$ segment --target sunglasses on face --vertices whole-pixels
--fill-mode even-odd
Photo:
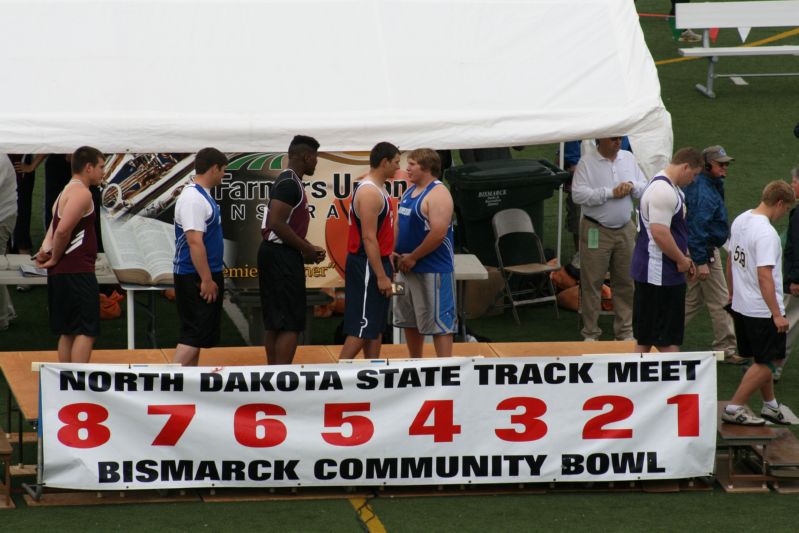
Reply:
[[[714,161],[715,164],[721,167],[728,167],[730,164],[730,162],[720,162]]]

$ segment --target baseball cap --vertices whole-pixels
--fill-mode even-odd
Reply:
[[[728,155],[723,147],[718,145],[706,147],[702,152],[702,156],[703,155],[706,161],[715,161],[720,163],[733,161],[735,159]]]

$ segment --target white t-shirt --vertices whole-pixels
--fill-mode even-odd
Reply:
[[[4,154],[0,154],[0,222],[8,218],[17,213],[17,189],[16,174],[12,163],[9,157]]]
[[[658,180],[651,183],[641,198],[640,207],[641,213],[647,228],[653,223],[670,227],[672,219],[676,212],[682,192],[679,188],[668,182],[662,180]],[[663,175],[662,172],[657,175]]]
[[[750,317],[770,318],[772,315],[761,293],[758,280],[757,267],[772,266],[772,274],[774,285],[775,297],[780,309],[780,313],[784,315],[782,287],[781,257],[782,253],[780,239],[777,232],[765,215],[754,214],[750,209],[738,216],[732,224],[728,260],[732,261],[733,295],[732,308],[737,312]]]
[[[195,188],[200,185],[190,184],[185,187],[181,192],[175,204],[175,223],[181,226],[184,232],[191,230],[199,231],[205,233],[207,227],[206,222],[213,215],[213,208],[205,197]],[[210,191],[206,189],[206,193],[210,195]]]

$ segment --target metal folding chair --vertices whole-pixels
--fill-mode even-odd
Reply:
[[[520,324],[516,306],[552,301],[558,318],[559,314],[554,288],[549,273],[558,270],[559,266],[551,266],[545,263],[543,246],[539,237],[536,233],[529,215],[522,209],[506,209],[495,214],[491,220],[495,238],[495,249],[505,287],[505,294],[513,313],[516,323]],[[502,238],[510,234],[525,234],[531,243],[532,247],[523,249],[515,248],[511,259],[507,251],[503,254]],[[515,290],[511,286],[512,277],[528,277],[534,284]],[[544,292],[548,289],[549,293]]]

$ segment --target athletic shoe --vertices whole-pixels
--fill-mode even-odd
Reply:
[[[781,366],[776,366],[773,372],[773,383],[776,384],[780,381],[783,369]]]
[[[785,425],[791,425],[791,423],[786,419],[784,414],[781,409],[782,403],[775,409],[764,403],[761,413],[761,417],[767,420],[776,424]]]
[[[741,365],[745,364],[748,360],[747,358],[741,357],[735,354],[730,354],[725,356],[721,362],[725,364],[736,365]]]
[[[722,412],[722,421],[731,424],[755,426],[761,426],[765,424],[765,420],[750,414],[742,405],[732,414],[728,413],[726,409]]]
[[[690,29],[687,29],[681,34],[678,40],[680,42],[696,43],[702,41],[702,36],[694,32]]]

